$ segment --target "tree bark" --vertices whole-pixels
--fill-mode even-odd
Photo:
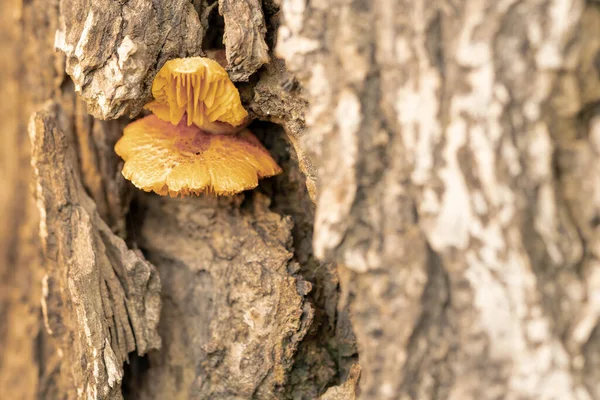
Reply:
[[[599,260],[600,164],[600,3],[590,0],[344,1],[250,0],[144,1],[6,0],[0,4],[1,179],[0,214],[0,391],[13,398],[274,399],[589,399],[600,398]],[[223,43],[229,70],[254,121],[250,126],[283,168],[284,174],[262,182],[257,190],[226,198],[165,198],[137,191],[123,177],[113,147],[125,126],[149,99],[153,76],[169,58],[213,54]]]

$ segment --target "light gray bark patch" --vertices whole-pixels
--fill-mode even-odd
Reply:
[[[40,235],[46,259],[45,295],[42,299],[46,328],[57,340],[59,355],[63,359],[61,373],[71,387],[67,389],[73,397],[103,399],[121,398],[120,384],[123,376],[123,362],[127,360],[129,353],[135,351],[140,355],[159,347],[161,342],[157,330],[160,308],[160,281],[154,267],[138,252],[129,249],[121,238],[115,236],[100,217],[93,202],[83,188],[73,145],[73,134],[59,105],[51,103],[44,110],[32,115],[29,130],[32,146],[32,164],[35,174],[37,204],[40,214]]]
[[[106,0],[91,1],[77,0],[61,0],[59,27],[56,33],[55,47],[66,54],[66,71],[74,82],[76,91],[87,104],[88,112],[98,119],[113,119],[123,115],[135,116],[151,98],[150,90],[152,81],[159,68],[169,59],[200,55],[204,32],[193,5],[188,0],[178,0],[165,2],[136,0],[121,2]]]

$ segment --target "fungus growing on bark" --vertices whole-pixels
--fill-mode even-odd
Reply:
[[[155,77],[152,87],[152,93],[155,99],[145,106],[161,119],[177,125],[186,113],[188,127],[193,123],[204,130],[211,131],[211,127],[219,126],[218,121],[235,127],[243,123],[248,115],[241,103],[239,93],[222,66],[214,60],[200,57],[190,57],[192,58],[174,59],[166,62]]]
[[[280,168],[254,135],[247,128],[230,135],[216,135],[205,131],[194,125],[188,126],[185,117],[176,126],[160,119],[153,114],[133,122],[125,127],[123,137],[116,143],[115,152],[125,160],[122,174],[137,187],[145,191],[153,191],[161,195],[182,196],[207,192],[219,195],[230,195],[256,187],[260,178],[273,176],[281,172]]]

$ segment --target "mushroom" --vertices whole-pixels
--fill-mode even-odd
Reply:
[[[248,114],[241,104],[238,90],[230,80],[227,73],[221,65],[215,61],[207,58],[196,57],[168,60],[155,77],[152,87],[153,101],[144,106],[161,119],[170,122],[174,125],[178,125],[183,116],[187,114],[187,126],[194,124],[208,132],[221,134],[235,132],[233,128],[243,124],[247,120]]]
[[[260,178],[273,176],[280,173],[281,169],[254,135],[246,128],[234,135],[217,135],[204,131],[194,124],[188,125],[189,119],[182,117],[177,126],[162,120],[156,115],[150,115],[125,126],[123,137],[116,143],[115,152],[125,160],[122,172],[124,176],[140,189],[174,197],[193,194],[210,193],[217,195],[230,195],[256,187]]]
[[[138,120],[125,127],[123,136],[115,146],[116,153],[124,159],[123,176],[143,191],[153,191],[161,195],[182,196],[207,192],[219,195],[230,195],[256,187],[260,178],[273,176],[281,172],[280,168],[254,135],[246,127],[250,122],[247,111],[242,106],[238,92],[221,65],[207,58],[194,57],[167,61],[157,74],[152,86],[154,100],[145,106],[154,114]]]

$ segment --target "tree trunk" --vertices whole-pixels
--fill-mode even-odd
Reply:
[[[16,399],[254,399],[600,399],[600,131],[600,3],[592,0],[418,1],[179,0],[167,1],[4,0],[0,5],[0,128],[0,216],[0,392]],[[281,165],[285,173],[262,182],[257,190],[230,197],[166,198],[137,191],[119,174],[122,166],[113,149],[124,127],[149,100],[152,78],[169,58],[214,54],[224,45],[229,73],[254,121],[250,127]]]

